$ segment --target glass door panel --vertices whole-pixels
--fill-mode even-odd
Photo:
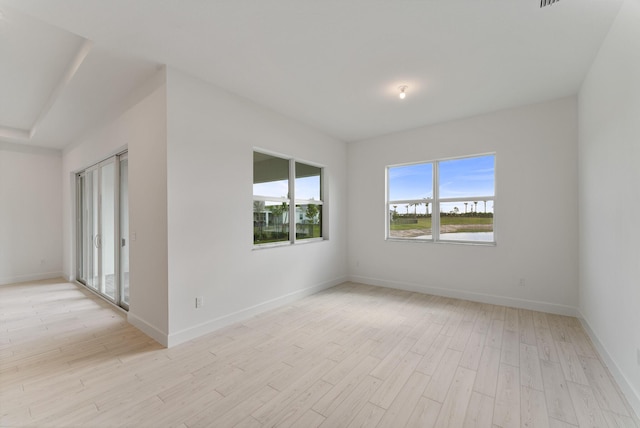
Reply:
[[[119,206],[120,210],[120,223],[119,227],[120,233],[120,289],[121,303],[128,308],[129,302],[129,232],[128,209],[128,159],[125,155],[120,157],[120,179],[119,183],[120,191],[120,202]]]
[[[84,173],[77,176],[77,182],[76,192],[77,202],[77,208],[76,212],[77,216],[77,234],[76,238],[77,254],[76,276],[80,282],[86,284],[87,280],[86,275],[87,248],[83,245],[85,233],[83,229],[85,220],[85,208],[86,204],[84,198],[84,193],[86,177]]]
[[[87,248],[87,285],[95,290],[99,289],[99,273],[100,269],[99,246],[99,169],[93,169],[87,173],[87,178],[86,195],[85,199],[87,204],[86,211],[87,222],[86,223],[86,232],[85,236]]]
[[[98,238],[98,242],[100,253],[100,292],[115,301],[116,297],[115,230],[115,162],[111,161],[100,166],[100,225]]]

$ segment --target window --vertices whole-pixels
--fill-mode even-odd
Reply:
[[[295,210],[298,215],[296,218],[296,239],[322,238],[322,204],[321,193],[322,169],[318,167],[309,165],[299,162],[295,162]]]
[[[495,154],[434,161],[407,165],[391,166],[387,167],[387,238],[397,240],[410,240],[439,242],[495,243],[494,225],[495,193]]]
[[[322,186],[323,178],[323,168],[283,157],[254,151],[253,156],[253,214],[254,244],[293,243],[297,241],[319,239],[323,238],[322,224],[323,212]]]

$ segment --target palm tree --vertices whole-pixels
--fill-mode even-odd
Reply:
[[[289,223],[289,206],[284,201],[282,204],[283,218],[284,216],[281,231],[281,233],[284,233],[284,225]]]
[[[264,234],[264,226],[266,222],[265,203],[264,201],[254,200],[253,204],[254,218],[254,241],[256,238],[262,239]],[[257,237],[256,236],[256,225],[257,227]]]
[[[464,202],[465,208],[465,215],[467,212],[467,207],[468,203],[466,202]]]
[[[288,224],[289,207],[287,203],[284,202],[280,205],[276,205],[269,207],[272,213],[274,218],[274,225],[277,231],[279,225],[279,233],[284,235],[285,224]]]
[[[486,215],[486,200],[483,200],[484,206],[484,212]]]
[[[254,213],[262,213],[265,209],[265,201],[255,200],[253,202],[253,209]]]
[[[426,207],[426,214],[428,217],[429,213],[429,207],[430,201],[429,203],[430,198],[424,198],[424,203]]]
[[[476,201],[474,201],[474,206],[475,204],[474,208],[474,212],[477,213],[477,206],[478,202]]]
[[[315,224],[316,222],[316,217],[319,213],[318,206],[314,204],[308,204],[306,210],[306,215],[308,220],[311,224]]]

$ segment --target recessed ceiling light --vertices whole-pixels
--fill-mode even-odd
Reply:
[[[406,91],[408,88],[408,86],[407,85],[403,85],[399,87],[400,92],[399,94],[399,98],[401,99],[405,99],[406,95]]]

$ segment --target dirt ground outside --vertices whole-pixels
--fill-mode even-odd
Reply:
[[[442,225],[440,229],[440,233],[476,232],[489,232],[493,231],[493,225],[489,224],[466,224],[464,225]],[[390,237],[399,238],[414,238],[426,235],[431,235],[432,233],[431,229],[409,229],[405,230],[390,230]]]

